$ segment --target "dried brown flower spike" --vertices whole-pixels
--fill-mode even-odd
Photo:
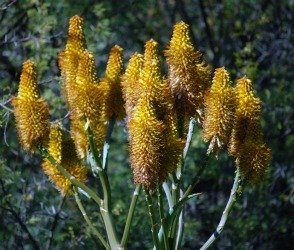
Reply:
[[[233,88],[231,87],[231,83],[228,72],[223,67],[215,70],[214,78],[213,79],[213,83],[208,93],[206,94],[204,103],[205,107],[205,117],[203,123],[203,131],[202,136],[205,141],[211,141],[208,149],[208,154],[212,151],[217,151],[221,148],[228,143],[231,132],[234,117],[235,101],[235,96]]]
[[[23,65],[22,72],[20,79],[19,89],[18,96],[12,99],[12,104],[14,108],[14,114],[15,116],[19,139],[22,146],[26,151],[32,152],[36,150],[37,146],[46,144],[48,138],[49,132],[49,111],[47,103],[40,97],[39,92],[37,86],[37,79],[36,68],[34,64],[31,60],[27,60]]]

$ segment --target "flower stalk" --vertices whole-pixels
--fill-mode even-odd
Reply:
[[[98,174],[100,179],[103,191],[103,200],[100,209],[101,213],[105,226],[109,241],[111,248],[112,249],[116,249],[120,247],[112,216],[111,211],[111,193],[110,186],[107,174],[106,173],[103,168],[103,164],[100,159],[99,156],[98,151],[96,147],[93,139],[93,135],[91,130],[89,126],[87,129],[91,152],[92,152],[94,160],[98,170]]]
[[[160,250],[161,248],[161,247],[157,233],[157,225],[154,208],[153,205],[152,198],[149,192],[149,190],[145,189],[145,194],[148,207],[149,214],[151,225],[151,231],[153,240],[155,247],[155,249]]]
[[[164,249],[168,250],[169,249],[169,245],[168,240],[166,227],[165,222],[164,208],[163,199],[163,193],[162,186],[159,185],[158,188],[158,203],[160,219],[161,225],[163,236]]]
[[[237,195],[240,182],[240,173],[238,168],[236,171],[234,182],[231,191],[229,199],[223,212],[219,223],[216,229],[216,230],[205,243],[200,249],[200,250],[204,250],[208,248],[217,238],[221,233],[222,232],[228,218],[229,214],[233,207],[237,199]]]
[[[129,236],[130,228],[132,221],[135,209],[137,202],[138,197],[141,189],[141,185],[137,185],[133,194],[133,195],[130,207],[128,213],[126,222],[122,238],[121,243],[121,247],[124,248],[127,242]]]
[[[78,206],[78,207],[82,214],[89,227],[93,234],[97,236],[97,237],[100,241],[104,247],[105,249],[110,250],[110,247],[101,234],[95,227],[92,223],[87,214],[85,210],[84,206],[83,206],[78,194],[78,189],[75,187],[73,187],[75,200]]]

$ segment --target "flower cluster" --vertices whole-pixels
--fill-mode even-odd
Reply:
[[[52,125],[48,146],[49,126],[49,111],[47,105],[40,97],[37,87],[36,70],[32,61],[24,62],[19,88],[18,96],[12,100],[21,144],[27,151],[34,151],[40,144],[48,148],[49,154],[71,174],[82,182],[86,180],[87,171],[80,161],[88,156],[89,150],[88,128],[90,127],[96,146],[100,151],[105,140],[107,127],[110,119],[122,120],[126,116],[129,138],[130,161],[134,176],[134,181],[148,189],[153,189],[167,178],[168,174],[179,167],[186,138],[188,119],[197,118],[203,128],[202,138],[209,143],[208,153],[212,152],[216,153],[226,145],[230,155],[234,157],[243,177],[254,183],[260,179],[270,161],[270,150],[264,143],[260,125],[261,113],[261,101],[255,96],[251,81],[245,77],[238,80],[236,85],[233,89],[229,75],[224,67],[216,69],[211,83],[211,68],[204,63],[201,53],[195,49],[189,36],[189,26],[182,21],[175,25],[170,43],[164,53],[166,58],[168,69],[167,78],[162,73],[157,41],[152,40],[146,41],[144,55],[135,52],[131,57],[124,73],[123,49],[116,45],[110,51],[105,74],[100,80],[96,74],[94,55],[86,49],[86,43],[83,31],[83,18],[74,15],[69,22],[68,39],[64,50],[59,55],[59,65],[61,72],[63,92],[70,112],[70,137],[63,132],[59,125]],[[64,194],[69,192],[71,185],[61,174],[49,160],[45,159],[42,165],[44,170]]]

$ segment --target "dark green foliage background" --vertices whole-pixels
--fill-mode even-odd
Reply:
[[[13,115],[3,105],[11,109],[9,99],[16,93],[22,62],[29,58],[36,61],[43,95],[50,105],[52,120],[62,119],[67,113],[60,91],[59,71],[57,65],[57,54],[65,46],[68,18],[77,13],[85,18],[85,31],[89,49],[95,52],[98,72],[102,76],[109,50],[114,44],[118,44],[124,48],[126,61],[134,51],[142,52],[144,42],[152,37],[159,42],[162,52],[170,38],[173,24],[181,19],[190,24],[192,37],[198,48],[203,51],[206,59],[213,67],[225,66],[229,71],[233,79],[245,74],[254,80],[256,90],[263,102],[263,117],[262,124],[267,142],[273,151],[273,158],[270,167],[261,184],[255,187],[248,186],[235,207],[221,236],[211,249],[290,249],[293,242],[293,207],[294,199],[293,154],[294,150],[293,121],[293,67],[294,49],[293,22],[294,4],[292,0],[247,0],[174,0],[146,1],[124,0],[82,1],[0,0],[0,9],[0,123],[1,136],[0,145],[0,249],[31,249],[39,247],[43,249],[58,249],[99,249],[100,247],[87,229],[72,198],[67,198],[60,213],[58,207],[61,201],[61,196],[40,169],[40,158],[23,152],[18,143]],[[207,145],[201,142],[200,129],[198,126],[188,156],[185,176],[186,184],[201,164],[207,164],[201,181],[194,191],[203,193],[197,200],[189,203],[186,207],[185,220],[184,249],[198,249],[215,229],[230,192],[233,179],[234,168],[233,161],[224,154],[220,156],[218,161],[214,158],[204,161]],[[111,144],[109,171],[114,200],[113,210],[120,234],[122,231],[133,188],[131,172],[128,164],[127,147],[127,138],[124,122],[116,125]],[[140,197],[128,245],[130,249],[147,249],[152,247],[144,197]],[[88,213],[94,221],[101,221],[94,204],[83,197]],[[67,127],[67,118],[62,120]],[[94,185],[94,180],[90,179],[89,183]]]

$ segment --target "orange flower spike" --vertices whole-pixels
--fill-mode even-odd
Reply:
[[[180,158],[183,146],[182,142],[178,137],[178,133],[175,124],[176,124],[172,106],[173,101],[171,92],[169,86],[162,76],[160,69],[160,63],[157,51],[158,43],[151,39],[145,45],[143,68],[140,72],[139,79],[139,84],[141,92],[138,102],[133,110],[128,124],[130,136],[130,149],[131,165],[133,169],[135,183],[144,185],[148,189],[154,189],[159,182],[163,182],[167,177],[169,173],[175,169]]]
[[[142,89],[139,83],[139,78],[143,65],[143,57],[140,53],[136,53],[132,55],[130,59],[124,75],[123,76],[122,86],[123,88],[123,95],[126,105],[126,111],[129,116],[137,103],[140,97]]]
[[[168,49],[164,51],[169,69],[168,79],[172,89],[172,92],[175,98],[178,113],[183,113],[183,112],[189,116],[194,116],[200,112],[203,106],[203,97],[206,90],[209,87],[211,70],[208,66],[204,64],[201,53],[194,48],[189,35],[189,26],[183,22],[179,22],[174,27],[173,34]]]
[[[210,145],[208,151],[208,153],[219,150],[222,146],[227,144],[230,136],[233,124],[235,104],[235,96],[231,83],[228,72],[222,67],[215,70],[214,76],[210,90],[207,94],[205,100],[205,117],[203,123],[203,131],[202,136],[205,142],[210,141]]]
[[[59,164],[63,167],[72,175],[80,181],[85,183],[87,176],[87,171],[86,167],[82,165],[76,154],[75,150],[74,145],[71,139],[65,135],[61,129],[59,124],[53,124],[50,130],[50,139],[48,145],[48,152],[55,160]],[[50,179],[62,193],[64,195],[70,193],[71,186],[71,182],[61,174],[58,170],[48,159],[44,159],[42,165],[43,171],[47,174]]]
[[[40,97],[37,85],[37,81],[36,68],[34,64],[30,59],[23,64],[18,93],[18,96],[12,99],[12,104],[14,108],[14,112],[19,139],[22,146],[26,151],[34,152],[39,145],[45,145],[47,141],[49,133],[49,109],[47,103]]]
[[[251,80],[245,77],[238,80],[235,88],[236,94],[236,107],[234,124],[230,140],[229,149],[230,154],[236,157],[236,164],[239,169],[242,176],[254,184],[258,182],[262,177],[270,161],[271,155],[271,150],[263,143],[263,136],[260,123],[261,109],[261,102],[259,98],[255,96]]]
[[[105,77],[101,81],[102,87],[107,94],[107,101],[106,105],[107,115],[108,119],[115,117],[119,120],[123,119],[125,115],[124,102],[122,92],[121,79],[123,71],[123,49],[116,45],[111,49],[106,68]]]

